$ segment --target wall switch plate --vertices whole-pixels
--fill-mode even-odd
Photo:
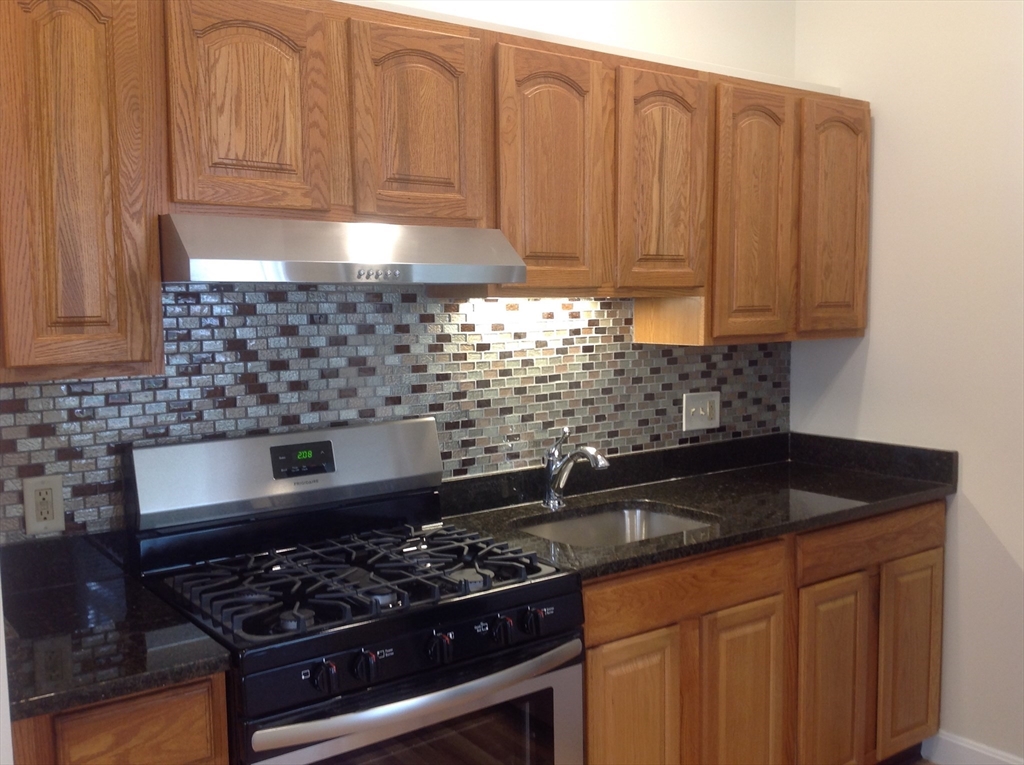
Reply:
[[[62,478],[59,474],[39,477],[23,479],[24,508],[26,533],[32,535],[50,532],[62,532],[65,528],[62,485]]]
[[[718,428],[720,424],[720,392],[715,392],[683,394],[683,431]]]

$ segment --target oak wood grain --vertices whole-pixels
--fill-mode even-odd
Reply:
[[[677,625],[602,645],[587,652],[588,762],[594,765],[674,765],[680,761],[680,630]]]
[[[588,647],[675,623],[715,610],[781,592],[785,586],[786,546],[783,541],[772,541],[750,548],[711,555],[700,559],[681,562],[649,572],[639,571],[584,586],[585,642]]]
[[[945,502],[939,500],[911,508],[797,536],[797,579],[800,586],[836,577],[914,553],[943,545],[945,537]]]
[[[795,174],[798,133],[796,96],[766,87],[751,87],[725,82],[718,84],[718,110],[713,299],[713,334],[717,337],[786,333],[793,327],[793,307],[796,288],[797,203]]]
[[[769,597],[705,615],[701,620],[702,708],[702,761],[708,765],[769,765],[783,762],[785,757],[784,710],[785,663],[784,658],[784,607],[782,594]]]
[[[710,104],[707,75],[695,72],[672,75],[624,66],[617,70],[617,121],[618,151],[617,196],[618,248],[616,286],[691,287],[704,284],[709,252],[710,188],[708,173]]]
[[[240,0],[183,0],[167,4],[168,70],[171,113],[171,159],[175,200],[241,206],[328,209],[331,197],[329,127],[330,103],[324,15],[299,5],[244,2]]]
[[[135,694],[54,715],[46,715],[15,721],[12,725],[15,765],[110,765],[142,763],[149,765],[225,765],[228,761],[226,702],[224,676],[219,674],[156,691]]]
[[[799,297],[797,315],[797,330],[857,330],[866,327],[868,204],[868,189],[870,142],[870,114],[866,103],[807,97],[802,99],[800,256],[799,263]]]
[[[481,101],[481,45],[479,39],[406,27],[355,20],[350,21],[351,40],[356,209],[360,212],[476,219],[483,216]]]
[[[151,4],[125,0],[89,3],[78,0],[45,0],[33,3],[4,3],[0,9],[0,63],[7,75],[0,81],[0,163],[4,168],[4,182],[0,188],[0,300],[2,304],[0,382],[65,377],[106,364],[139,374],[163,369],[159,328],[159,270],[152,188],[162,188],[162,159],[155,149],[163,111],[158,98],[160,70],[150,51],[159,46],[160,18]]]
[[[603,69],[599,61],[499,43],[497,47],[498,167],[499,226],[527,264],[527,286],[534,287],[598,288],[611,282],[614,222],[613,137],[612,136],[614,73]]]
[[[937,548],[888,562],[881,567],[879,627],[877,756],[881,760],[936,734],[939,728],[939,715],[942,627],[943,549]]]
[[[798,712],[797,762],[806,765],[855,764],[864,763],[866,736],[867,688],[869,672],[869,610],[871,606],[869,574],[863,571],[802,588],[800,592]]]

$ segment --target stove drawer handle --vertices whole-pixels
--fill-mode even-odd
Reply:
[[[550,671],[581,654],[584,646],[578,638],[520,664],[463,684],[431,693],[361,711],[319,720],[260,730],[252,734],[252,749],[257,752],[317,743],[418,717],[458,704],[466,704]]]

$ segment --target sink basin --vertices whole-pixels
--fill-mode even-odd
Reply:
[[[672,505],[646,500],[612,502],[590,508],[585,515],[566,519],[536,523],[521,528],[525,532],[548,540],[579,547],[602,547],[622,545],[674,534],[685,534],[684,543],[704,541],[717,534],[717,525],[695,512]],[[533,518],[536,522],[544,518]]]

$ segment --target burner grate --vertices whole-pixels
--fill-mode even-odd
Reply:
[[[372,531],[283,549],[202,563],[165,579],[164,583],[208,622],[224,633],[256,644],[386,616],[390,613],[498,587],[512,585],[555,572],[554,568],[538,560],[537,556],[471,532],[448,526],[420,531],[408,526],[384,531]]]

